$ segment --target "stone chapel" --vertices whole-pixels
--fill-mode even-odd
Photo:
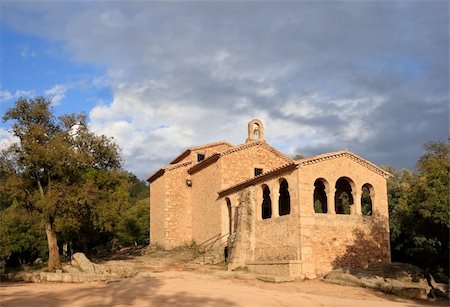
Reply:
[[[342,267],[365,267],[372,263],[390,262],[387,186],[386,179],[391,175],[379,167],[346,149],[295,160],[269,145],[264,139],[264,126],[260,120],[254,119],[248,123],[247,138],[243,144],[235,145],[222,141],[189,148],[148,178],[150,185],[150,243],[158,244],[167,249],[191,243],[215,242],[213,248],[228,251],[228,268],[247,267],[250,271],[258,273],[312,278],[323,275],[335,268]]]

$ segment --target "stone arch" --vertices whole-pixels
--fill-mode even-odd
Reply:
[[[355,190],[355,184],[350,178],[346,177],[340,177],[336,182],[335,189],[336,187],[335,198],[335,206],[336,214],[351,214],[351,207],[354,203],[353,194]]]
[[[314,200],[313,204],[315,213],[327,213],[328,211],[328,206],[327,191],[329,190],[329,186],[328,182],[324,179],[323,178],[319,178],[315,180],[314,185]]]
[[[258,119],[252,119],[248,124],[248,135],[247,142],[252,141],[264,141],[264,127],[262,122]]]
[[[361,197],[361,214],[369,216],[372,215],[373,211],[373,199],[375,195],[374,194],[374,189],[372,185],[368,183],[366,183],[362,186]]]
[[[289,187],[288,183],[286,179],[282,178],[279,182],[280,185],[279,190],[279,197],[278,202],[279,216],[286,215],[290,214],[291,207],[290,204],[290,200]]]
[[[267,185],[263,185],[262,187],[263,193],[263,200],[261,206],[262,215],[262,219],[267,219],[272,217],[272,203],[270,195],[270,190],[268,186]]]

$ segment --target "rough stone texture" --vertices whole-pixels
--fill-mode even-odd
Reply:
[[[73,259],[71,263],[72,267],[75,267],[80,269],[80,271],[89,274],[101,274],[104,272],[100,272],[101,270],[97,265],[93,263],[82,253],[76,253],[73,255]]]
[[[255,228],[254,221],[254,207],[255,207],[253,191],[252,189],[246,189],[240,193],[240,201],[237,210],[239,218],[237,224],[237,228],[231,239],[229,241],[229,257],[228,270],[233,270],[239,267],[245,267],[246,263],[253,258],[247,253],[251,254],[254,249],[255,243],[255,236],[254,232]]]
[[[121,261],[114,261],[116,260],[109,261],[103,264],[97,264],[93,263],[82,253],[76,253],[73,255],[73,259],[70,266],[64,266],[63,270],[68,273],[82,273],[100,275],[106,275],[126,277],[133,273],[134,264]]]
[[[436,293],[441,292],[445,298],[445,292],[448,292],[448,285],[445,289],[441,284],[436,284],[431,276],[423,270],[410,264],[399,263],[385,264],[372,265],[365,269],[342,268],[329,272],[325,277],[325,281],[346,285],[360,286],[380,290],[387,293],[391,293],[409,298],[421,299],[425,299],[429,296],[431,292]]]
[[[193,239],[199,244],[210,239],[222,237],[216,247],[221,249],[228,236],[237,240],[234,252],[240,267],[244,258],[246,263],[272,263],[274,272],[283,272],[309,278],[320,277],[338,267],[366,267],[370,264],[390,262],[389,232],[386,178],[390,175],[371,163],[346,150],[316,156],[295,161],[280,153],[265,142],[262,123],[257,120],[260,138],[255,138],[250,134],[256,121],[250,121],[246,143],[238,146],[211,144],[192,149],[171,164],[149,178],[151,191],[150,208],[151,223],[150,228],[151,242],[170,248],[188,243]],[[341,178],[345,179],[351,188],[352,203],[350,207],[351,214],[336,214],[335,207],[336,182]],[[314,182],[319,179],[324,183],[327,200],[327,213],[314,213]],[[287,180],[290,200],[290,211],[288,215],[280,216],[278,205],[281,180]],[[372,203],[372,216],[363,216],[361,208],[362,186],[369,184]],[[272,206],[272,217],[263,220],[261,207],[264,186],[269,187]],[[246,189],[252,193],[252,202],[245,204],[250,198],[241,197]],[[253,224],[251,232],[246,234],[242,224]],[[263,175],[254,177],[254,168],[263,168]],[[197,162],[197,153],[204,153],[206,157],[205,161]],[[244,213],[247,207],[253,210],[251,217]],[[295,269],[290,270],[289,263],[296,263]],[[275,265],[276,261],[285,261],[284,268],[279,263]],[[231,216],[226,204],[231,203]],[[247,235],[247,239],[238,239]]]
[[[282,261],[274,261],[252,262],[247,262],[246,264],[250,272],[259,274],[263,274],[277,276],[287,276],[291,278],[298,278],[302,276],[301,271],[301,260],[284,260]]]
[[[23,272],[10,277],[10,280],[17,281],[31,282],[35,283],[46,282],[52,282],[75,283],[79,283],[96,282],[100,281],[109,282],[121,280],[118,277],[105,275],[95,274],[71,273],[63,273],[61,272],[57,273],[43,272],[27,273]]]

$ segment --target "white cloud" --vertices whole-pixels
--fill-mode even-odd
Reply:
[[[19,139],[13,135],[8,131],[0,127],[0,151],[7,148],[8,147],[13,144],[19,142]]]
[[[264,2],[201,2],[136,2],[132,4],[92,2],[88,6],[70,2],[47,5],[28,3],[8,4],[4,11],[5,22],[19,29],[63,43],[69,57],[81,63],[105,68],[106,73],[92,82],[93,87],[110,87],[113,99],[98,105],[90,111],[90,126],[97,132],[114,136],[123,149],[126,166],[142,178],[152,170],[167,162],[188,146],[225,139],[237,144],[245,141],[247,120],[257,117],[265,123],[267,140],[288,153],[313,154],[346,147],[376,162],[376,157],[388,157],[380,162],[401,165],[415,161],[422,142],[448,134],[448,16],[445,3],[424,4],[417,2],[399,5],[393,2],[340,2],[324,4],[304,1],[279,4]],[[58,103],[66,94],[68,85],[58,84],[46,91]],[[418,63],[424,70],[411,76],[407,71]],[[22,11],[35,13],[37,18],[20,18]],[[0,92],[0,101],[15,96],[8,92]],[[437,44],[422,44],[426,40]],[[411,146],[418,148],[413,155]]]
[[[23,90],[15,90],[17,91],[13,93],[9,91],[5,90],[4,91],[0,91],[0,103],[4,102],[8,102],[16,99],[20,97],[30,97],[35,95],[35,92],[30,90],[31,91]]]
[[[65,94],[68,89],[70,89],[70,86],[65,84],[57,84],[55,85],[44,92],[44,94],[50,96],[54,105],[59,105],[61,101],[61,100],[65,98]]]

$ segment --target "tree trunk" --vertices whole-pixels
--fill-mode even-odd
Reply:
[[[56,234],[54,228],[53,222],[50,220],[45,224],[45,228],[47,237],[49,253],[48,265],[48,269],[51,271],[56,270],[54,269],[60,268],[61,264],[60,265],[59,250],[57,243],[57,239]]]

